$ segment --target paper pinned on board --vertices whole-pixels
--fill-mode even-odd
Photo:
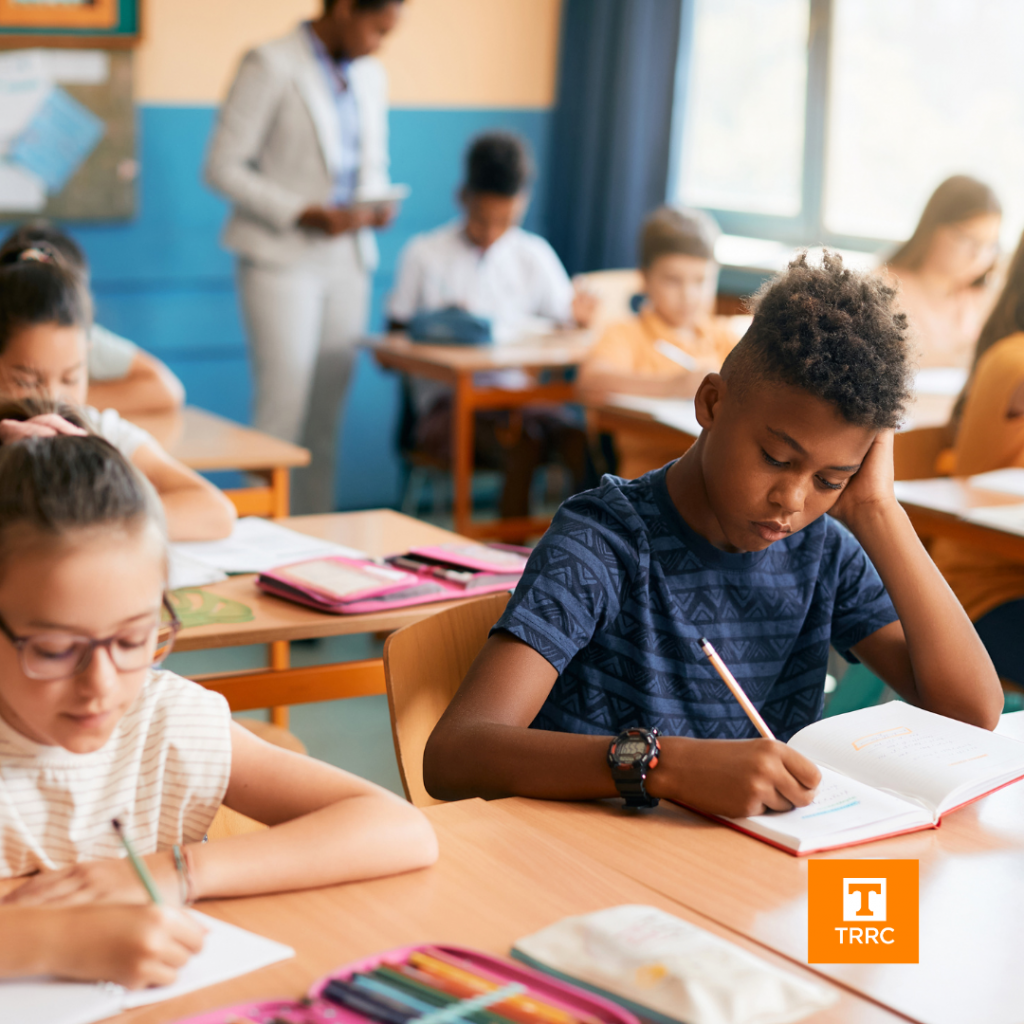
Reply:
[[[44,208],[48,193],[58,192],[97,145],[105,130],[103,121],[63,90],[59,85],[99,85],[110,77],[110,55],[101,50],[26,49],[0,53],[0,210],[19,213],[38,212]]]
[[[49,193],[59,193],[98,144],[106,129],[103,121],[61,88],[54,86],[29,124],[13,143],[7,156],[10,162],[35,174],[44,181]]]

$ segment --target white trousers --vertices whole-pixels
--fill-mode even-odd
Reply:
[[[354,235],[342,236],[325,261],[280,267],[242,260],[239,264],[239,287],[255,382],[254,426],[259,430],[309,448],[313,456],[309,467],[293,472],[292,512],[303,514],[332,511],[334,507],[334,475],[339,414],[355,361],[356,345],[364,334],[368,308],[370,276],[361,266]]]

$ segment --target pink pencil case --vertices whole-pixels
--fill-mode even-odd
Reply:
[[[369,1018],[322,998],[321,993],[332,979],[349,980],[354,973],[370,971],[379,966],[404,964],[412,953],[440,954],[449,961],[457,962],[467,970],[500,986],[518,982],[526,987],[526,995],[532,994],[552,1006],[576,1016],[589,1016],[604,1024],[641,1024],[636,1016],[609,1000],[520,964],[458,946],[426,944],[403,947],[373,955],[342,967],[314,983],[305,1001],[283,1000],[243,1003],[183,1019],[177,1024],[234,1024],[240,1019],[262,1024],[279,1021],[283,1024],[374,1024]]]
[[[415,556],[471,570],[490,573],[498,573],[523,572],[531,552],[529,548],[507,545],[502,546],[467,543],[452,543],[443,545],[424,546],[410,549],[409,554]]]

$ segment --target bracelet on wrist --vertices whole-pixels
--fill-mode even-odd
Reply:
[[[188,849],[183,850],[180,845],[176,844],[171,848],[178,877],[180,902],[182,906],[188,906],[195,902],[195,892]]]

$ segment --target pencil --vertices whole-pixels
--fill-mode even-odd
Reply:
[[[699,643],[702,650],[725,684],[730,690],[748,717],[763,738],[774,740],[775,737],[743,689],[707,638],[701,637]]]
[[[115,818],[111,822],[126,850],[128,858],[131,864],[154,904],[160,905],[163,901],[150,873],[143,861],[139,858],[119,820]]]

